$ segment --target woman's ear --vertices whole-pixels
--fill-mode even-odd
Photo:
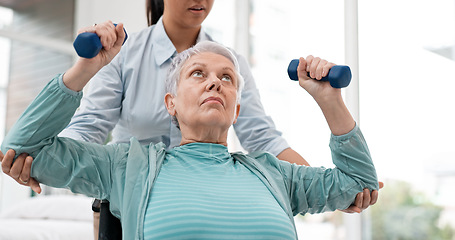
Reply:
[[[169,114],[172,116],[175,116],[176,112],[175,108],[174,99],[175,99],[174,96],[169,93],[168,92],[165,96],[164,101],[165,101],[165,105]]]
[[[238,103],[235,110],[235,114],[233,123],[234,125],[237,121],[237,119],[239,115],[240,108],[240,104]]]

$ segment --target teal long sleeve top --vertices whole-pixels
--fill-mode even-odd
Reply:
[[[24,152],[28,153],[34,158],[31,175],[41,183],[54,187],[67,188],[76,193],[81,193],[91,197],[110,200],[111,213],[121,219],[124,239],[143,239],[145,214],[150,194],[167,153],[165,145],[161,143],[156,144],[142,145],[133,137],[128,144],[100,145],[57,136],[67,125],[79,105],[83,93],[71,91],[64,84],[60,75],[50,82],[29,106],[9,132],[2,143],[1,149],[4,153],[9,149],[15,149],[17,155]],[[336,167],[331,169],[320,167],[311,167],[301,166],[278,160],[275,156],[267,152],[241,153],[231,153],[232,157],[251,171],[267,188],[294,225],[293,216],[299,213],[317,213],[347,208],[354,201],[356,194],[366,188],[373,190],[378,190],[378,178],[368,148],[360,129],[356,126],[351,132],[340,136],[331,136],[329,145],[332,153],[332,160]]]

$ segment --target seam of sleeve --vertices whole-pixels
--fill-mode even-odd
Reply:
[[[357,122],[355,126],[350,132],[349,132],[345,134],[341,135],[335,135],[331,134],[331,138],[334,142],[338,143],[337,146],[341,145],[339,144],[341,143],[348,140],[353,137],[358,133],[359,129]]]
[[[81,96],[82,98],[82,91],[77,92],[70,89],[64,84],[63,79],[63,75],[65,74],[60,74],[57,76],[58,80],[58,84],[61,90],[65,93],[71,96],[80,98]]]

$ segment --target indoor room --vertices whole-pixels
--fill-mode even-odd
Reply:
[[[455,183],[455,107],[455,70],[455,0],[418,1],[402,0],[391,1],[325,0],[178,0],[194,15],[206,14],[197,27],[194,43],[204,40],[218,43],[233,52],[245,81],[245,92],[252,91],[251,95],[242,95],[242,100],[256,106],[240,109],[239,119],[229,128],[226,145],[229,153],[240,152],[246,155],[255,151],[266,151],[280,159],[281,145],[288,146],[312,167],[320,169],[342,169],[333,159],[332,143],[333,127],[317,97],[300,83],[289,79],[288,68],[291,60],[311,55],[326,60],[334,65],[349,66],[350,84],[340,89],[342,100],[368,143],[366,150],[371,157],[380,187],[367,192],[375,201],[358,213],[336,210],[312,215],[312,210],[293,216],[294,239],[336,240],[455,239],[455,193],[452,189]],[[161,107],[160,111],[167,119],[153,119],[171,125],[171,118],[165,108],[164,89],[147,89],[132,80],[162,78],[163,85],[173,58],[184,49],[170,35],[183,36],[186,32],[171,32],[170,27],[179,16],[165,13],[176,0],[123,1],[119,0],[0,0],[0,143],[10,141],[14,126],[25,110],[53,78],[63,79],[81,58],[73,44],[80,33],[91,32],[101,42],[99,35],[107,20],[123,25],[127,38],[122,42],[123,35],[112,24],[108,31],[116,36],[111,48],[118,46],[120,54],[110,72],[100,70],[108,80],[118,72],[123,81],[100,83],[91,81],[80,92],[83,99],[96,93],[95,86],[100,90],[98,101],[105,99],[106,104],[94,105],[88,100],[76,111],[93,111],[90,116],[103,118],[102,134],[94,130],[73,139],[105,145],[130,142],[130,137],[135,137],[142,145],[162,141],[170,150],[180,144],[175,138],[179,131],[173,124],[170,129],[145,130],[140,127],[148,124],[143,118],[136,123],[131,119],[140,114],[155,114],[150,108]],[[118,225],[94,225],[94,209],[109,209],[109,205],[95,205],[93,197],[41,184],[40,195],[5,173],[0,175],[0,239],[122,239],[108,236],[122,230]],[[150,2],[152,8],[164,8],[164,16],[149,22],[147,7]],[[144,94],[160,96],[159,100],[150,101],[142,100],[128,87]],[[254,115],[257,108],[264,117],[256,124],[244,120]],[[266,147],[260,141],[276,136],[283,141]],[[79,120],[89,127],[100,123],[81,115]],[[258,129],[271,127],[263,136],[244,129],[248,127]],[[168,222],[186,221],[184,216],[170,214]],[[123,231],[123,239],[147,239],[146,235],[131,236]],[[118,107],[109,101],[108,93],[116,93]],[[167,42],[151,35],[161,29]],[[253,229],[245,239],[261,238]],[[262,239],[288,239],[265,234]],[[111,205],[112,218],[121,214]],[[156,142],[148,133],[162,135]],[[145,75],[155,68],[157,75]],[[91,43],[83,42],[81,48],[87,47]],[[138,63],[150,66],[139,69]],[[201,239],[188,235],[186,239]],[[22,182],[31,185],[32,179]],[[133,46],[143,40],[142,46]],[[174,45],[164,49],[168,42]],[[122,55],[124,47],[129,50]]]

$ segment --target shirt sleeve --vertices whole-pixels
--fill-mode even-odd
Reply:
[[[317,213],[339,209],[345,209],[353,203],[357,194],[365,188],[376,191],[379,187],[376,171],[369,151],[365,139],[357,125],[352,131],[344,135],[338,136],[331,135],[330,146],[332,153],[332,160],[336,167],[331,169],[313,167],[301,166],[282,161],[278,161],[287,187],[291,205],[294,214],[301,213]]]
[[[32,166],[31,176],[35,178],[41,183],[55,187],[64,188],[70,188],[73,192],[80,193],[95,197],[105,198],[110,191],[111,177],[111,170],[114,157],[121,157],[113,146],[105,146],[78,141],[62,137],[56,137],[59,132],[67,125],[78,106],[82,96],[82,92],[75,92],[65,87],[61,75],[50,81],[25,111],[9,132],[2,143],[1,150],[5,152],[9,149],[14,149],[18,155],[24,152],[30,154],[34,159]]]
[[[276,156],[284,150],[290,147],[286,140],[282,137],[282,133],[276,129],[275,125],[271,117],[266,114],[260,99],[260,95],[251,72],[249,65],[244,57],[236,54],[240,67],[240,71],[245,81],[245,86],[242,93],[240,113],[237,122],[234,126],[235,131],[243,148],[249,152],[262,151],[266,151],[271,153]]]
[[[68,126],[61,132],[59,136],[101,144],[105,142],[109,133],[119,121],[121,110],[123,95],[123,87],[121,67],[121,52],[112,60],[112,62],[104,67],[92,78],[84,91],[84,96],[81,101],[80,107],[76,112]]]

